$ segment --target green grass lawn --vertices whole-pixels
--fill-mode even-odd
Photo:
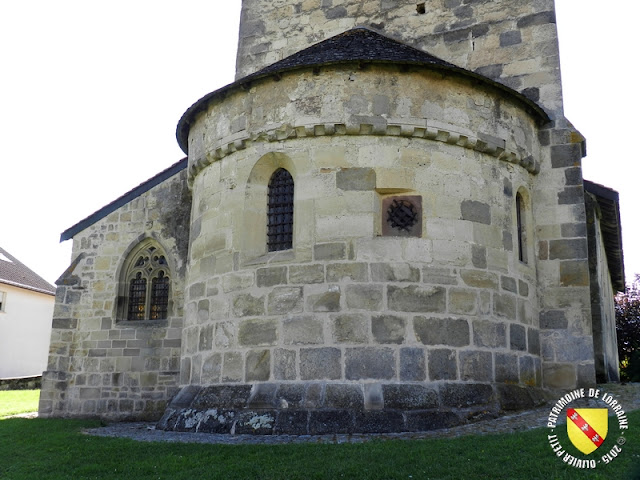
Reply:
[[[9,391],[0,391],[0,418],[7,416],[37,411],[40,393],[40,390],[11,390]]]
[[[555,457],[548,443],[546,429],[539,429],[518,434],[475,436],[447,439],[374,441],[362,444],[239,445],[214,445],[137,442],[129,439],[94,437],[81,434],[82,429],[100,426],[98,421],[51,419],[0,419],[0,478],[4,480],[91,479],[266,479],[479,479],[617,479],[640,479],[640,410],[629,414],[630,426],[622,454],[608,465],[599,464],[595,471],[583,471],[565,465]],[[602,448],[610,448],[617,438],[608,438]],[[562,445],[570,445],[566,437]]]

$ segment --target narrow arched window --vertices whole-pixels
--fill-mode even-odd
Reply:
[[[159,320],[167,318],[169,313],[170,273],[165,253],[154,241],[147,240],[134,249],[125,262],[124,273],[121,279],[120,311],[126,315],[126,320]]]
[[[273,173],[269,182],[268,191],[268,206],[267,213],[268,217],[267,226],[267,246],[269,252],[291,249],[293,242],[293,220],[294,198],[294,182],[292,176],[286,169],[280,168]]]
[[[525,207],[523,198],[521,194],[517,192],[516,197],[516,219],[517,239],[518,257],[521,262],[526,263],[528,262],[527,253],[527,237],[526,226]]]

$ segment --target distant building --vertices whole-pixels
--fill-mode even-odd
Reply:
[[[42,375],[47,366],[52,319],[55,301],[55,288],[3,249],[0,247],[0,380],[33,377]]]

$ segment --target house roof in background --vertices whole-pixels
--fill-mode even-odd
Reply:
[[[55,295],[56,288],[50,284],[45,280],[14,257],[5,250],[0,247],[0,284],[4,284],[51,295]]]
[[[78,233],[87,228],[129,202],[143,194],[186,168],[189,160],[186,157],[149,179],[100,209],[73,226],[61,233],[60,242],[73,238]]]
[[[619,201],[619,195],[617,191],[599,184],[584,179],[584,190],[595,197],[601,213],[600,223],[606,255],[612,283],[616,291],[625,291],[625,276]]]

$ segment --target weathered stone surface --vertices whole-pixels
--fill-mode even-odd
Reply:
[[[338,343],[367,343],[369,338],[369,323],[367,317],[362,314],[343,314],[332,317],[332,331],[334,341]]]
[[[438,395],[434,388],[423,385],[399,384],[386,384],[382,386],[383,390],[384,404],[386,409],[408,410],[427,409],[438,407]]]
[[[494,348],[501,348],[506,347],[506,327],[504,323],[498,323],[482,320],[475,320],[472,322],[473,336],[474,344],[479,347]]]
[[[337,282],[343,281],[362,282],[368,280],[367,264],[363,263],[338,263],[336,264],[329,264],[326,268],[326,276],[327,282]]]
[[[580,238],[578,239],[571,239],[551,240],[549,243],[549,259],[553,260],[558,259],[562,260],[587,258],[587,243],[586,238]]]
[[[314,312],[336,312],[341,310],[340,303],[341,294],[339,286],[329,286],[329,290],[323,293],[310,295],[307,298],[307,309]]]
[[[564,310],[544,310],[540,312],[540,329],[566,329],[568,325],[568,321]]]
[[[467,320],[461,319],[448,319],[421,317],[414,317],[414,330],[417,339],[426,345],[443,345],[459,347],[469,345],[470,340],[469,327]]]
[[[588,263],[586,261],[571,261],[569,260],[560,262],[560,282],[562,286],[589,286],[589,280]]]
[[[251,394],[251,385],[238,385],[234,386],[228,385],[220,385],[218,386],[203,387],[192,402],[190,403],[190,407],[197,410],[205,410],[212,407],[225,408],[233,409],[234,408],[244,408]]]
[[[411,312],[444,312],[446,308],[446,291],[443,287],[431,286],[425,286],[425,287],[413,285],[406,287],[398,287],[390,285],[387,287],[388,295],[387,301],[389,309],[394,311]]]
[[[274,429],[274,434],[279,435],[303,435],[308,434],[308,411],[291,411],[281,410],[278,414]]]
[[[252,387],[251,394],[247,402],[247,407],[252,409],[265,408],[272,408],[276,406],[276,393],[278,386],[277,384],[254,384]]]
[[[241,353],[233,352],[224,352],[224,359],[222,375],[222,382],[239,382],[243,380],[244,364],[244,360]]]
[[[312,316],[295,316],[297,317],[288,318],[283,321],[283,340],[286,345],[320,344],[324,342],[323,321]]]
[[[342,365],[341,351],[337,348],[326,347],[324,348],[302,348],[300,351],[300,375],[302,380],[320,380],[324,379],[333,380],[340,379],[342,375]]]
[[[240,323],[238,338],[239,344],[243,346],[251,346],[274,345],[277,341],[277,323],[275,320],[263,319],[253,319],[249,320],[245,320]]]
[[[417,268],[405,263],[375,263],[370,265],[372,281],[377,282],[411,282],[415,283],[420,281],[420,270]]]
[[[360,347],[358,348],[347,348],[345,355],[345,375],[347,380],[373,379],[388,380],[396,376],[394,352],[391,348]]]
[[[353,433],[354,429],[354,412],[342,410],[330,410],[324,411],[311,411],[309,419],[309,434],[314,435],[320,435],[334,433]]]
[[[456,351],[448,349],[431,349],[428,353],[428,365],[429,379],[433,381],[440,380],[457,380],[458,376],[457,360]]]
[[[256,381],[268,381],[270,377],[270,350],[252,350],[247,353],[245,364],[245,379],[247,382]]]
[[[405,339],[406,324],[406,320],[402,317],[390,315],[378,315],[371,318],[371,327],[374,340],[378,343],[399,344],[404,343]]]
[[[296,350],[280,349],[274,349],[274,378],[277,380],[296,380],[297,376],[296,369]]]
[[[424,431],[428,431],[452,427],[463,423],[463,419],[457,414],[451,411],[429,411],[419,412],[408,412],[406,415],[406,423],[407,431],[413,431],[417,432]]]
[[[421,348],[416,348],[409,347],[400,349],[400,381],[424,381],[426,378],[426,366],[424,350]]]
[[[302,312],[304,307],[303,296],[303,291],[302,287],[275,287],[268,297],[267,310],[269,315],[277,315]]]
[[[294,284],[313,284],[322,283],[325,277],[324,266],[323,264],[316,264],[312,265],[294,265],[289,267],[289,283]]]
[[[328,408],[350,410],[362,410],[364,407],[364,402],[363,389],[361,385],[353,384],[327,384],[325,391],[325,407]]]
[[[500,404],[501,409],[506,411],[513,410],[519,410],[530,409],[537,405],[530,392],[530,388],[526,388],[521,386],[508,384],[499,384],[497,387],[498,400]]]
[[[256,274],[256,282],[258,287],[268,287],[276,285],[287,284],[287,267],[267,267],[257,269]]]
[[[346,245],[343,243],[325,243],[323,244],[317,244],[313,246],[314,254],[314,259],[318,261],[325,260],[346,260]]]
[[[336,187],[342,190],[353,191],[364,191],[373,190],[376,186],[376,173],[374,169],[370,168],[350,168],[346,169],[340,169],[336,174]]]
[[[448,383],[440,386],[440,399],[443,405],[460,408],[466,408],[479,405],[483,405],[491,403],[494,399],[493,389],[490,385],[482,384],[456,384]]]
[[[498,277],[494,274],[489,272],[476,270],[461,270],[461,278],[465,284],[471,287],[497,290],[498,286]]]
[[[260,316],[265,314],[265,296],[255,297],[250,294],[238,294],[233,301],[233,314],[239,317],[252,316]]]
[[[490,352],[482,351],[459,351],[460,367],[460,378],[464,381],[473,381],[486,382],[493,381],[493,372],[492,355]]]
[[[565,390],[575,388],[577,383],[577,374],[575,365],[571,364],[545,363],[543,365],[543,374],[545,385],[550,388],[563,389]]]
[[[220,379],[222,368],[222,355],[219,353],[215,353],[211,354],[207,354],[204,359],[202,365],[202,372],[201,379],[202,383],[207,384],[216,383],[220,381]]]
[[[519,383],[518,362],[518,356],[514,354],[495,353],[495,382],[512,383]],[[526,356],[521,358],[527,358]]]
[[[450,313],[458,314],[473,315],[477,313],[477,309],[478,295],[477,291],[471,289],[451,288],[449,291],[449,296],[448,300]]]
[[[510,329],[510,346],[511,350],[527,351],[526,336],[526,330],[524,326],[516,324],[510,324],[509,331]]]
[[[487,251],[485,246],[477,245],[472,245],[472,265],[476,268],[482,269],[487,268]]]
[[[516,297],[510,294],[499,294],[497,293],[493,295],[494,300],[494,304],[493,306],[495,314],[500,317],[511,320],[517,320],[517,314],[516,305],[517,307]]]
[[[347,306],[352,309],[356,309],[374,311],[378,311],[382,309],[383,299],[383,289],[382,285],[368,284],[356,284],[354,285],[347,285],[345,292]]]
[[[401,412],[379,411],[364,411],[355,413],[355,424],[354,431],[365,433],[388,433],[393,432],[406,431],[404,418]]]
[[[461,219],[488,225],[491,225],[491,210],[488,204],[481,202],[469,200],[463,200],[461,203]]]

